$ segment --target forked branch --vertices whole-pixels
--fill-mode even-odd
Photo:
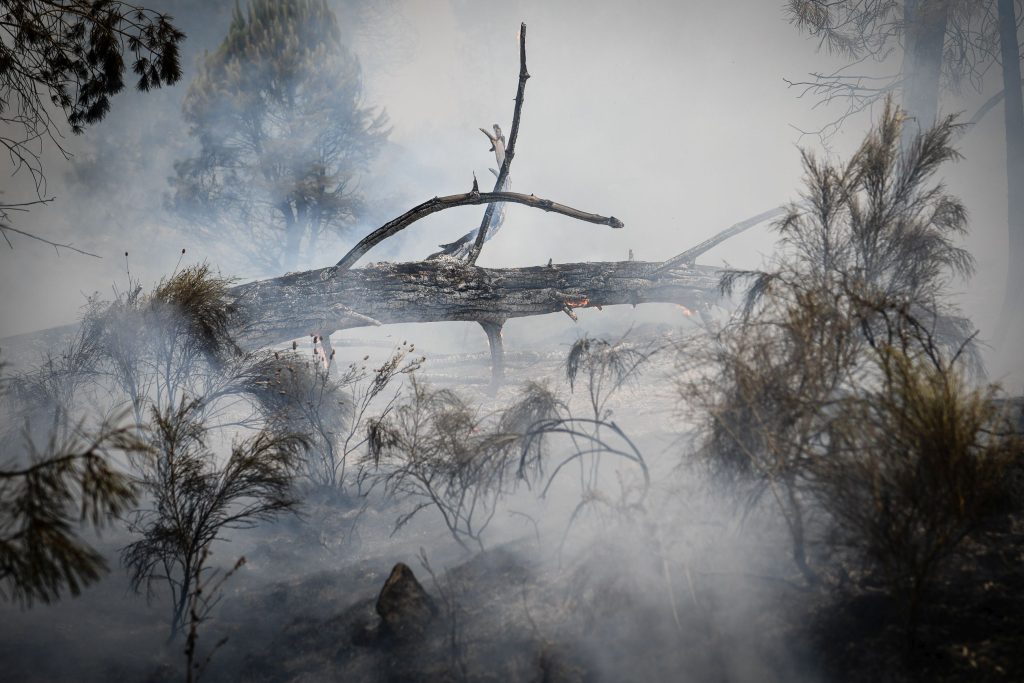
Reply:
[[[512,126],[505,151],[505,155],[496,180],[494,188],[495,193],[503,190],[510,171],[510,166],[515,154],[515,149],[521,118],[521,114],[525,93],[525,85],[530,76],[527,69],[526,60],[526,23],[521,23],[519,36],[520,48],[520,70]],[[467,258],[469,264],[474,266],[486,240],[495,209],[494,203],[487,207],[473,246]]]
[[[556,202],[531,195],[509,192],[500,192],[480,193],[474,184],[474,189],[468,193],[436,197],[424,202],[382,226],[363,239],[335,265],[335,272],[347,270],[373,247],[419,220],[439,211],[460,206],[487,204],[491,206],[500,202],[512,202],[563,215],[585,222],[604,225],[617,229],[623,228],[623,223],[615,217],[607,217],[582,211]]]

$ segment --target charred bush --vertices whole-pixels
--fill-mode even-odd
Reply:
[[[930,180],[942,164],[959,156],[950,144],[957,125],[951,116],[901,147],[902,115],[889,101],[878,124],[846,165],[824,163],[805,152],[806,189],[804,196],[776,226],[783,248],[764,271],[729,271],[722,280],[723,291],[730,292],[741,283],[748,283],[741,313],[697,353],[709,371],[680,381],[685,396],[697,396],[703,415],[702,453],[713,469],[747,492],[752,502],[769,493],[778,505],[793,540],[793,561],[810,582],[819,578],[808,557],[809,514],[822,490],[812,487],[814,475],[834,457],[836,429],[848,416],[848,402],[878,390],[878,377],[872,373],[878,350],[900,338],[917,345],[913,352],[958,353],[966,362],[975,359],[970,324],[944,301],[951,278],[972,272],[972,257],[953,242],[966,228],[966,213],[962,205]],[[861,440],[857,448],[873,453],[877,446]],[[932,332],[926,340],[916,332],[926,328]]]
[[[150,294],[144,293],[140,284],[130,280],[128,288],[106,306],[96,303],[83,322],[100,330],[101,368],[115,389],[132,408],[137,424],[146,423],[151,405],[162,412],[199,397],[203,398],[202,407],[206,412],[217,410],[220,399],[245,394],[251,383],[251,375],[262,359],[258,354],[244,355],[236,346],[233,335],[243,323],[229,291],[232,280],[216,275],[207,264],[199,264],[184,269],[161,281]]]
[[[216,455],[207,448],[206,429],[196,402],[187,402],[172,410],[152,413],[151,450],[135,459],[140,486],[150,506],[131,515],[129,530],[142,537],[122,550],[122,562],[129,571],[133,587],[137,590],[145,585],[149,596],[154,584],[165,583],[171,594],[171,635],[177,635],[184,627],[189,607],[208,570],[205,561],[213,545],[225,531],[249,528],[294,507],[297,502],[292,493],[292,482],[304,442],[298,435],[276,435],[264,430],[244,441],[236,442],[225,462],[218,467]]]
[[[396,529],[405,525],[420,511],[429,507],[435,508],[454,539],[465,549],[469,541],[483,549],[482,535],[495,515],[498,501],[513,475],[510,458],[501,441],[496,442],[488,432],[482,416],[462,398],[452,391],[432,389],[412,377],[409,395],[385,417],[370,421],[368,429],[368,454],[363,475],[373,485],[379,484],[389,496],[415,499],[413,508],[396,519]]]
[[[883,576],[891,595],[902,605],[909,633],[915,633],[927,590],[941,566],[985,517],[997,509],[1009,469],[1020,459],[1022,440],[1008,430],[1005,415],[993,400],[996,388],[972,388],[955,358],[947,359],[932,346],[920,351],[905,341],[898,346],[878,347],[872,368],[878,375],[877,385],[843,401],[842,418],[833,422],[829,434],[829,457],[817,459],[811,469],[816,497],[838,526],[840,543],[852,549]]]
[[[315,352],[312,359],[302,359],[295,353],[276,352],[268,359],[263,375],[252,389],[268,428],[277,433],[300,433],[306,436],[309,446],[305,453],[304,478],[315,487],[343,492],[349,483],[349,465],[367,444],[367,427],[372,412],[375,420],[384,419],[394,409],[402,389],[395,386],[400,378],[409,376],[421,366],[424,358],[412,356],[416,346],[403,342],[376,368],[367,368],[368,355],[361,363],[352,363],[332,376],[331,360]]]

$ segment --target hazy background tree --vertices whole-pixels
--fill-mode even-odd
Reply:
[[[339,232],[352,225],[362,212],[362,200],[357,187],[357,178],[387,137],[386,114],[362,105],[361,67],[341,40],[337,18],[324,0],[252,1],[245,13],[237,7],[228,34],[218,50],[206,58],[184,101],[184,115],[199,146],[199,154],[175,164],[173,208],[197,230],[227,244],[260,270],[268,272],[295,268],[300,259],[316,253],[321,238],[330,231]]]
[[[959,94],[966,85],[981,93],[986,73],[995,65],[1001,69],[1002,91],[989,98],[970,120],[973,125],[1002,100],[1004,112],[1007,160],[1009,259],[1008,275],[997,335],[1002,336],[1011,324],[1020,322],[1014,299],[1024,288],[1024,205],[1024,104],[1021,89],[1021,56],[1019,32],[1024,14],[1024,5],[1018,0],[907,0],[900,1],[852,0],[831,3],[823,0],[790,0],[786,6],[797,28],[819,39],[821,47],[849,58],[850,63],[830,73],[813,73],[811,81],[798,84],[826,101],[847,100],[845,114],[819,132],[834,133],[846,117],[871,106],[892,91],[902,92],[902,108],[914,123],[904,130],[908,137],[935,124],[941,107],[940,94],[944,89]],[[879,76],[871,73],[870,61],[885,62],[902,51],[898,72]]]

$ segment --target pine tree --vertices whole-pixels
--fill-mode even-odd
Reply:
[[[358,219],[363,205],[355,186],[358,175],[373,158],[388,134],[386,113],[362,105],[361,69],[357,60],[341,42],[337,19],[324,0],[252,0],[245,15],[237,5],[229,32],[217,51],[207,56],[186,97],[183,113],[200,148],[198,155],[175,165],[173,209],[203,234],[226,244],[262,271],[293,270],[300,256],[316,253],[320,237],[329,231],[343,231]]]

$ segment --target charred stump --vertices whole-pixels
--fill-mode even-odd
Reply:
[[[401,640],[406,640],[421,637],[430,623],[438,613],[435,603],[416,578],[411,569],[405,563],[397,563],[382,588],[376,604],[376,610],[381,619],[380,633]]]

